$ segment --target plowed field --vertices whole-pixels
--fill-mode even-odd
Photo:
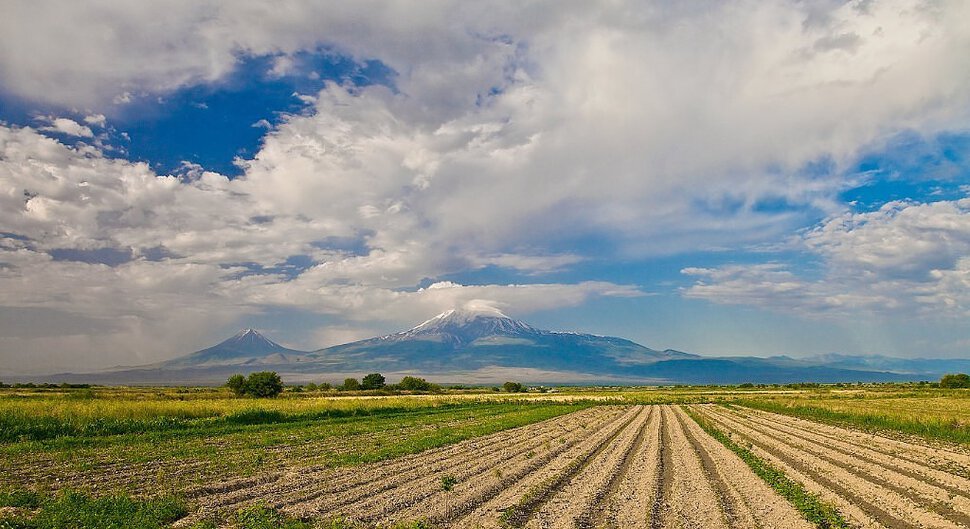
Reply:
[[[836,506],[852,525],[862,527],[921,528],[947,528],[970,527],[970,455],[954,447],[937,447],[825,425],[781,415],[742,408],[729,409],[718,406],[696,406],[695,410],[742,444],[750,445],[752,451],[777,467],[831,504]]]
[[[191,491],[199,510],[178,525],[189,525],[207,512],[233,509],[258,500],[291,515],[306,518],[343,518],[369,525],[388,525],[402,521],[424,519],[439,527],[662,528],[686,527],[709,528],[790,528],[811,526],[787,501],[780,497],[731,452],[709,436],[677,406],[601,406],[535,424],[506,431],[392,461],[349,469],[301,468],[257,480],[244,480]]]

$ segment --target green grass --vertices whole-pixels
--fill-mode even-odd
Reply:
[[[752,470],[757,475],[782,496],[786,498],[808,521],[823,529],[848,528],[849,524],[834,507],[824,502],[817,496],[808,492],[801,484],[790,479],[780,470],[757,456],[745,447],[739,445],[708,421],[690,409],[685,409],[689,416],[703,429],[709,434],[740,457]]]
[[[513,401],[434,403],[429,401],[418,407],[372,407],[355,411],[329,410],[325,413],[302,413],[284,418],[257,416],[240,420],[222,419],[185,428],[101,436],[78,436],[0,444],[0,487],[25,487],[54,489],[64,486],[84,487],[87,481],[102,478],[99,469],[119,465],[131,468],[129,481],[114,483],[112,491],[141,494],[176,493],[196,483],[275,470],[287,465],[347,466],[388,459],[543,420],[591,406],[588,402],[568,403]],[[169,469],[179,469],[188,463],[197,466],[191,473],[170,479],[165,473]],[[138,471],[144,464],[148,470]]]
[[[33,512],[12,515],[0,518],[0,529],[160,529],[167,526],[187,513],[185,505],[181,500],[171,497],[163,497],[146,500],[139,500],[123,495],[114,495],[94,498],[78,491],[63,491],[54,497],[45,499],[38,504],[39,509]]]
[[[878,433],[901,433],[929,439],[970,445],[970,423],[953,416],[948,409],[933,406],[937,399],[925,398],[918,401],[918,408],[910,410],[892,402],[828,400],[738,400],[735,404],[765,411],[783,414],[839,426],[847,426]],[[970,409],[970,401],[961,399],[955,403],[960,406],[964,414]],[[947,401],[946,408],[952,404]],[[878,406],[888,404],[888,407]],[[892,404],[898,405],[893,409]]]
[[[0,490],[0,507],[10,507],[32,509],[39,507],[42,500],[42,495],[30,489],[16,489]]]

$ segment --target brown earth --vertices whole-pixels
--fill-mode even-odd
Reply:
[[[742,461],[699,428],[680,408],[665,406],[601,406],[391,461],[348,468],[294,468],[266,476],[193,490],[198,510],[177,525],[187,526],[210,513],[230,510],[258,501],[300,518],[343,518],[369,525],[389,525],[397,522],[423,519],[441,527],[465,528],[514,527],[539,528],[804,528],[812,527],[791,506],[754,475]]]
[[[859,527],[923,528],[947,528],[970,527],[970,482],[967,478],[970,458],[961,450],[896,439],[750,409],[705,405],[693,407],[719,428],[761,457],[785,471],[789,476],[837,507],[852,524]]]

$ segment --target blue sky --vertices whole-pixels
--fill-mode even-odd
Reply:
[[[376,13],[361,6],[331,10],[309,2],[268,13],[255,3],[125,7],[106,14],[87,2],[59,9],[17,3],[0,27],[0,313],[0,358],[8,371],[33,372],[156,361],[201,348],[243,327],[257,327],[288,346],[312,349],[409,327],[451,307],[486,302],[540,327],[625,336],[649,346],[715,355],[840,353],[967,357],[970,345],[970,78],[965,3],[944,1],[936,11],[902,0],[876,3],[681,4],[558,6],[553,17],[511,4],[412,6],[389,3]]]

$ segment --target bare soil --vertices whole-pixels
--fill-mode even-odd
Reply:
[[[668,406],[602,406],[383,463],[341,469],[295,468],[265,476],[196,489],[197,512],[178,523],[184,527],[212,512],[230,510],[257,500],[300,518],[342,518],[377,527],[421,518],[441,527],[468,528],[526,527],[541,528],[806,528],[810,526],[795,509],[762,482],[741,460],[705,433],[679,408]]]
[[[970,527],[970,481],[962,476],[967,461],[965,453],[955,448],[949,450],[811,422],[781,415],[741,408],[728,409],[717,406],[696,406],[697,410],[742,444],[749,445],[755,453],[782,469],[791,477],[836,506],[855,525],[860,527],[939,528]]]

